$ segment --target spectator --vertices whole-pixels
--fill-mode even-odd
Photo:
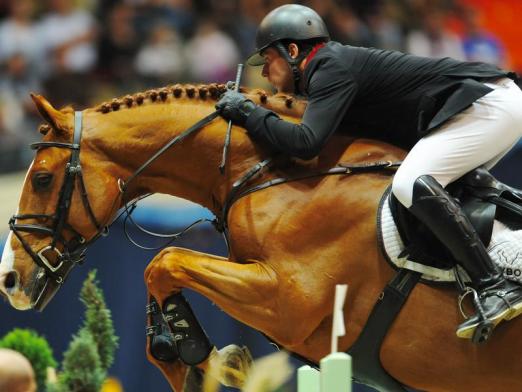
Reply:
[[[351,45],[368,47],[373,45],[371,33],[366,25],[353,11],[350,6],[342,2],[337,3],[332,0],[306,0],[303,5],[313,8],[323,19],[328,26],[330,35],[332,40]]]
[[[338,6],[331,18],[338,41],[345,44],[367,47],[374,46],[369,28],[367,26],[353,11],[348,5],[343,4]]]
[[[155,25],[160,24],[169,26],[177,31],[185,39],[193,33],[193,27],[195,23],[195,16],[192,8],[193,2],[189,0],[146,0],[142,5],[137,8],[136,28],[139,36],[146,37]]]
[[[39,32],[42,43],[46,50],[46,56],[51,60],[46,64],[48,73],[44,86],[49,93],[49,97],[55,105],[60,106],[71,103],[84,106],[89,102],[91,93],[92,83],[86,83],[90,74],[88,73],[94,69],[97,59],[96,39],[97,37],[95,20],[91,14],[84,10],[75,8],[70,0],[49,0],[50,11],[44,15],[39,27]]]
[[[421,30],[413,31],[406,37],[406,51],[412,54],[422,56],[436,58],[451,57],[458,60],[465,60],[465,56],[462,47],[462,42],[458,36],[446,30],[444,24],[444,15],[442,11],[438,10],[426,9],[423,18],[423,26]]]
[[[35,110],[29,92],[40,90],[40,84],[35,74],[29,70],[29,62],[23,53],[15,53],[5,61],[5,71],[0,79],[0,156],[1,165],[0,171],[18,169],[28,164],[33,154],[26,145],[37,137],[36,129]]]
[[[367,17],[368,25],[372,35],[372,40],[375,46],[382,49],[399,50],[403,50],[403,34],[399,25],[390,15],[394,11],[390,3],[386,3],[377,5],[368,12]]]
[[[96,26],[95,21],[91,14],[83,10],[74,8],[71,1],[67,0],[49,0],[50,11],[44,15],[39,27],[39,32],[42,42],[52,59],[51,69],[54,71],[61,71],[73,73],[85,73],[93,69],[96,63]]]
[[[9,0],[11,16],[0,24],[0,63],[4,63],[8,59],[17,54],[21,54],[31,68],[32,73],[37,71],[36,67],[40,62],[41,49],[38,44],[37,34],[35,25],[32,19],[33,13],[34,5],[32,0]]]
[[[504,66],[506,61],[505,56],[505,51],[499,39],[497,39],[494,35],[483,30],[480,25],[480,17],[477,11],[470,8],[464,10],[463,14],[464,28],[463,47],[466,58],[469,61],[479,61],[494,64],[500,67]]]
[[[151,32],[148,42],[139,50],[135,63],[135,67],[139,74],[149,79],[151,85],[157,85],[166,84],[175,80],[179,81],[182,72],[184,67],[183,49],[176,31],[167,25],[161,24],[155,26]]]
[[[136,79],[136,75],[133,66],[134,60],[139,48],[138,38],[134,27],[135,13],[135,9],[127,4],[123,3],[117,5],[109,11],[107,20],[102,31],[99,45],[98,68],[100,74],[104,82],[113,83],[121,89],[129,88],[129,82]]]
[[[264,6],[264,2],[261,0],[239,0],[239,10],[241,17],[236,21],[234,35],[237,43],[238,43],[242,58],[248,57],[254,50],[255,39],[257,30],[257,27],[266,13]]]
[[[186,47],[187,68],[191,73],[191,77],[195,80],[205,82],[224,82],[235,79],[236,68],[239,58],[239,51],[236,45],[232,39],[220,30],[212,19],[207,18],[202,20],[199,25],[195,35],[188,43]]]

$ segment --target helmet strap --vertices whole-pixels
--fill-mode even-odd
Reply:
[[[288,52],[284,45],[281,41],[277,41],[273,46],[278,50],[282,57],[286,60],[289,65],[291,69],[294,82],[294,95],[301,95],[300,86],[302,75],[300,70],[298,66],[302,60],[306,57],[306,53],[300,53],[296,58],[292,58]]]

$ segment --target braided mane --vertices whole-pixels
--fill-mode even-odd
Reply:
[[[178,84],[136,93],[132,95],[128,95],[105,102],[96,107],[95,110],[104,114],[122,109],[131,108],[153,103],[170,102],[175,99],[189,99],[207,101],[217,101],[220,96],[226,91],[226,84],[212,84],[193,85],[187,84]],[[250,89],[240,88],[240,91],[256,103],[281,114],[299,117],[302,115],[306,106],[306,101],[298,99],[293,96],[285,94],[278,94],[272,95],[261,89]]]

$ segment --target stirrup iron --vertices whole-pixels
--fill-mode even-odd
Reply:
[[[473,343],[478,344],[484,343],[491,337],[493,330],[495,326],[493,322],[489,319],[485,317],[485,313],[479,298],[477,291],[473,288],[469,286],[465,286],[463,293],[459,295],[458,300],[459,311],[460,311],[464,319],[468,319],[472,316],[468,316],[464,311],[463,306],[463,302],[466,297],[471,294],[474,306],[476,310],[480,321],[475,328],[471,339]]]

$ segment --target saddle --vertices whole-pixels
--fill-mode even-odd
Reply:
[[[487,169],[480,167],[465,175],[447,187],[448,192],[459,201],[463,210],[475,228],[480,238],[486,247],[490,244],[495,220],[499,221],[511,230],[522,230],[522,191],[506,185],[494,178]],[[410,261],[430,267],[445,270],[453,269],[456,264],[450,253],[440,241],[432,234],[430,230],[408,211],[395,197],[388,188],[383,200],[388,199],[389,207],[401,239],[405,247],[398,257],[407,257]]]
[[[353,357],[353,376],[356,381],[380,390],[392,392],[406,392],[407,388],[389,374],[380,363],[380,349],[389,329],[419,280],[423,279],[425,283],[437,281],[448,282],[455,280],[454,268],[456,264],[442,243],[393,196],[390,186],[382,197],[378,212],[377,233],[383,253],[390,264],[398,271],[394,278],[387,284],[379,296],[361,333],[348,352]],[[522,191],[506,185],[495,179],[484,167],[479,167],[447,187],[448,192],[459,201],[468,217],[486,246],[496,238],[493,234],[495,221],[499,221],[509,229],[516,232],[522,228]],[[436,271],[447,270],[446,278],[434,278],[429,273]],[[398,257],[408,261],[401,265],[394,264],[390,256],[399,253]],[[386,239],[384,233],[391,233]]]

